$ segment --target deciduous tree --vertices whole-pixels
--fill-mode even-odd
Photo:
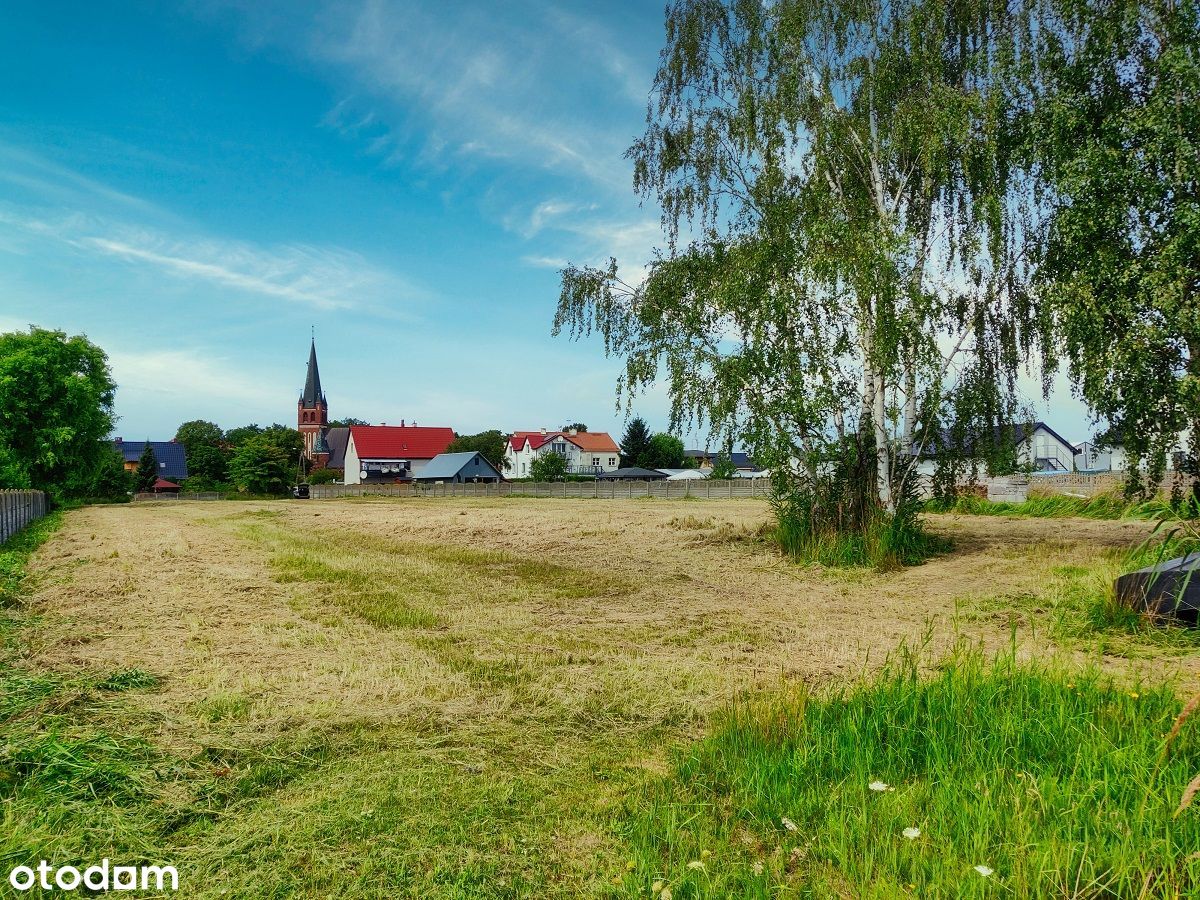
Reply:
[[[184,445],[185,449],[189,455],[201,447],[211,447],[220,446],[225,440],[224,431],[215,423],[204,420],[193,420],[183,423],[178,427],[175,436],[176,441]]]
[[[651,436],[647,449],[638,465],[651,469],[678,468],[682,466],[684,455],[684,446],[682,440],[667,433],[658,433]]]
[[[1032,339],[1020,276],[1006,189],[1009,179],[1006,76],[1021,37],[1009,5],[1001,0],[888,0],[777,0],[676,0],[667,7],[666,45],[656,75],[645,135],[630,148],[636,190],[662,207],[665,238],[643,277],[620,274],[615,259],[602,268],[567,267],[554,329],[579,336],[598,330],[608,351],[626,358],[619,389],[627,396],[664,381],[672,403],[671,426],[708,425],[722,440],[736,438],[777,467],[777,489],[805,528],[861,532],[880,520],[893,521],[900,501],[912,494],[916,455],[928,446],[949,396],[968,387],[985,398],[966,407],[992,420],[977,427],[977,445],[986,443],[1015,406],[1014,376]]]
[[[114,424],[113,407],[115,388],[104,352],[82,336],[68,337],[64,332],[31,327],[27,332],[0,333],[0,487],[45,489],[56,497],[86,495],[97,469],[110,449],[106,440]]]
[[[493,429],[472,435],[458,435],[447,448],[447,452],[477,452],[501,471],[507,469],[510,464],[506,456],[507,437],[501,431]]]
[[[567,474],[567,462],[565,457],[558,453],[547,451],[535,458],[530,466],[530,475],[534,481],[543,482],[562,480]]]
[[[247,439],[238,449],[230,462],[230,476],[239,491],[254,493],[275,494],[283,492],[291,482],[294,462],[279,444],[266,435],[260,434]]]
[[[1110,439],[1124,447],[1135,470],[1140,462],[1156,484],[1180,430],[1191,428],[1192,468],[1200,457],[1200,50],[1200,6],[1193,0],[1118,0],[1085,4],[1076,0],[1031,0],[1038,45],[1030,82],[1028,134],[1036,173],[1044,184],[1041,209],[1044,227],[1031,230],[1031,250],[1038,262],[1037,295],[1050,315],[1048,338],[1062,346],[1070,375],[1088,404],[1111,423]]]

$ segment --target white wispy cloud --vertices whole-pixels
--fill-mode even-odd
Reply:
[[[570,262],[564,257],[559,257],[536,255],[526,255],[521,257],[521,261],[526,265],[536,268],[559,269],[564,269]]]
[[[372,263],[360,254],[343,248],[295,244],[264,245],[200,235],[181,235],[82,213],[38,214],[7,205],[0,207],[0,226],[8,226],[8,234],[35,240],[59,242],[87,254],[161,272],[181,281],[205,284],[319,310],[364,309],[380,313],[403,314],[408,307],[432,300],[432,292],[398,274]],[[26,252],[27,246],[15,241],[12,252]]]
[[[202,349],[138,351],[119,349],[108,352],[114,380],[118,383],[123,406],[129,403],[128,394],[148,394],[175,400],[182,409],[199,399],[208,404],[235,408],[272,409],[280,406],[280,397],[290,397],[293,387],[272,376],[259,372],[250,372],[228,359],[220,358]]]
[[[396,284],[394,278],[374,268],[359,255],[345,250],[333,250],[302,246],[283,246],[264,249],[236,242],[204,240],[184,242],[166,239],[143,232],[124,239],[88,236],[73,241],[74,245],[130,262],[149,265],[178,278],[204,281],[254,294],[298,303],[322,310],[347,309],[362,305],[362,297],[376,297],[387,284],[407,295],[413,294],[412,286]]]
[[[25,191],[45,202],[57,202],[73,205],[90,202],[100,202],[108,206],[137,211],[142,214],[162,214],[162,210],[154,204],[142,198],[120,191],[28,150],[0,140],[0,181]]]
[[[306,17],[289,7],[267,9],[260,3],[232,3],[239,13],[241,40],[250,47],[277,46],[336,71],[347,93],[320,121],[344,136],[363,141],[364,151],[389,162],[403,157],[409,144],[420,144],[411,156],[435,164],[444,154],[428,152],[431,144],[451,148],[454,153],[515,161],[523,166],[571,173],[607,189],[630,190],[630,169],[622,157],[630,135],[596,119],[597,107],[580,104],[578,98],[546,86],[577,82],[582,71],[598,80],[597,89],[626,101],[633,125],[639,123],[650,79],[620,47],[616,36],[584,17],[547,6],[537,20],[552,29],[522,27],[513,16],[499,16],[491,5],[456,6],[452,14],[439,5],[395,4],[372,0],[342,3]],[[209,14],[227,19],[230,5],[223,2]]]

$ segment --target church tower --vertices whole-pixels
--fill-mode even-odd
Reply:
[[[315,348],[314,337],[310,350],[305,386],[298,402],[297,427],[303,436],[306,457],[317,467],[323,466],[328,457],[328,449],[326,445],[324,434],[328,424],[328,413],[327,400],[322,390]]]

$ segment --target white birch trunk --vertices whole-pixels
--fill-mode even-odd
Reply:
[[[890,454],[885,415],[885,387],[882,373],[873,373],[874,395],[872,418],[876,449],[876,482],[879,502],[890,515],[896,511],[891,489]]]

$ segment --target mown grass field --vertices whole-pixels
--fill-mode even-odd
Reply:
[[[506,500],[167,504],[84,508],[30,532],[0,555],[3,655],[0,665],[0,869],[43,858],[79,865],[104,856],[179,866],[184,897],[973,896],[1184,897],[1200,893],[1200,804],[1175,813],[1200,762],[1195,720],[1166,740],[1185,700],[1200,687],[1200,656],[1190,634],[1103,612],[1105,581],[1149,532],[1145,522],[931,516],[953,551],[899,573],[796,567],[761,538],[767,508],[761,502]]]

